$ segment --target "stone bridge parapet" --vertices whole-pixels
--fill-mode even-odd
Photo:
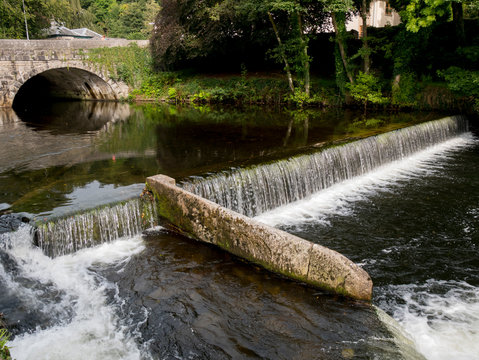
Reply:
[[[108,47],[120,47],[135,43],[142,47],[148,46],[148,40],[139,41],[120,39],[110,39],[106,40],[0,40],[0,107],[11,107],[14,99],[19,90],[28,80],[37,75],[49,72],[48,80],[64,85],[58,90],[68,98],[115,100],[126,97],[129,91],[128,86],[123,82],[113,80],[107,71],[86,60],[89,49]],[[59,69],[55,72],[49,71]]]

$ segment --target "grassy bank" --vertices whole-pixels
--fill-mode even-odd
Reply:
[[[7,345],[6,345],[10,337],[10,335],[8,331],[4,328],[0,328],[0,359],[3,360],[11,360],[10,351]],[[2,326],[2,323],[0,318],[0,326]]]
[[[129,85],[132,90],[128,100],[134,102],[148,101],[178,103],[211,104],[215,103],[239,105],[244,104],[287,105],[293,106],[330,107],[335,106],[364,107],[364,101],[347,95],[340,95],[334,80],[316,77],[312,78],[311,96],[307,98],[301,93],[292,95],[290,91],[284,74],[277,72],[250,73],[245,69],[238,73],[222,74],[199,74],[187,71],[173,72],[157,72],[153,70],[152,59],[148,49],[132,45],[128,47],[92,49],[89,53],[87,61],[92,62],[98,67],[109,72],[113,79],[123,81]],[[394,86],[390,80],[376,78],[375,86],[382,99],[379,104],[366,103],[368,109],[374,108],[387,109],[398,111],[407,110],[426,110],[459,111],[465,113],[479,113],[479,102],[477,96],[458,92],[451,83],[443,82],[420,81],[404,76],[399,86]],[[373,90],[367,87],[359,89],[364,92],[366,99]]]

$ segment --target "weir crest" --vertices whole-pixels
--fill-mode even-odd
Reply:
[[[157,225],[157,217],[156,208],[153,203],[148,200],[136,199],[91,210],[83,213],[75,214],[62,218],[52,220],[38,225],[35,242],[43,251],[47,256],[54,257],[73,253],[81,249],[112,241],[125,236],[134,236],[139,234],[144,230]]]
[[[460,116],[454,116],[409,127],[322,150],[311,154],[296,156],[288,159],[242,169],[234,169],[202,178],[191,178],[178,187],[173,179],[163,175],[152,176],[147,179],[147,184],[155,196],[156,202],[143,199],[137,199],[40,224],[37,231],[36,242],[48,256],[54,257],[67,254],[125,236],[133,236],[156,224],[159,216],[174,226],[175,230],[195,239],[216,245],[227,251],[270,270],[323,289],[361,300],[372,300],[372,282],[368,274],[360,267],[339,253],[269,226],[248,217],[303,198],[337,183],[366,173],[388,163],[402,159],[424,149],[468,131],[468,121]]]
[[[380,166],[406,157],[435,144],[468,131],[468,120],[461,116],[452,116],[374,136],[342,145],[331,147],[311,154],[295,156],[287,159],[245,168],[232,169],[204,177],[189,178],[179,184],[182,188],[227,208],[248,216],[256,216],[262,213],[304,198],[339,182],[367,173]]]

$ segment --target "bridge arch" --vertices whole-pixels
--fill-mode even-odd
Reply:
[[[82,64],[75,64],[75,67],[68,66],[48,68],[43,67],[39,68],[35,68],[24,74],[21,80],[16,82],[12,88],[13,102],[12,106],[16,109],[20,109],[33,103],[39,103],[51,100],[117,100],[122,97],[124,92],[120,85],[112,81],[103,75]]]
[[[129,92],[128,84],[112,79],[108,71],[93,63],[88,60],[88,54],[91,49],[109,47],[122,47],[135,43],[142,48],[148,46],[148,41],[133,41],[121,39],[104,40],[0,40],[0,94],[0,107],[11,107],[13,102],[21,104],[22,97],[30,102],[40,98],[44,98],[48,94],[56,98],[116,100],[127,97]],[[29,89],[33,92],[28,93],[29,99],[25,95]],[[36,91],[31,90],[36,87]]]

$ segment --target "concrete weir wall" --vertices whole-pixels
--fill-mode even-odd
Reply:
[[[371,301],[372,294],[372,282],[368,274],[364,270],[342,255],[330,249],[295,236],[267,225],[223,207],[215,203],[177,187],[174,179],[163,175],[158,175],[147,178],[147,184],[156,197],[159,214],[185,234],[193,238],[216,245],[233,254],[248,260],[276,273],[292,278],[322,289],[356,299]]]

